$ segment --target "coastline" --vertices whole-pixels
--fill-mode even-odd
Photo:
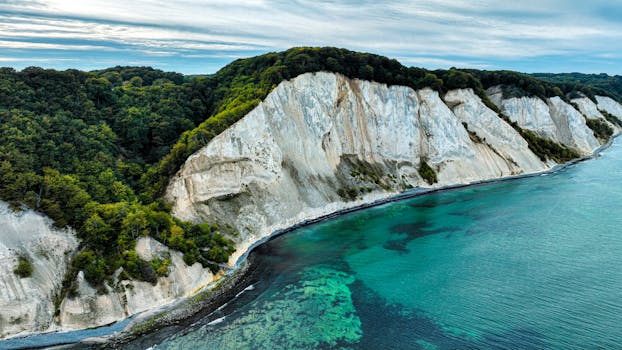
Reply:
[[[253,243],[241,254],[232,267],[224,272],[221,278],[214,281],[202,288],[194,295],[180,299],[166,306],[134,315],[110,325],[98,327],[92,329],[99,329],[125,323],[123,329],[99,336],[87,338],[74,342],[36,345],[36,348],[50,347],[59,348],[81,348],[98,349],[117,348],[135,340],[143,335],[171,326],[182,327],[187,326],[202,318],[207,317],[236,297],[249,285],[253,278],[253,253],[258,247],[275,238],[297,229],[346,214],[394,202],[431,194],[509,181],[558,173],[577,163],[596,158],[605,150],[610,147],[620,134],[616,134],[590,154],[552,167],[546,170],[530,173],[476,181],[468,183],[449,185],[433,188],[417,188],[394,194],[388,194],[386,197],[359,204],[311,219],[304,220],[284,229],[275,231]],[[0,340],[0,349],[2,349],[5,341],[15,340],[49,334],[62,334],[67,332],[48,332],[31,334]],[[77,330],[69,332],[80,332],[86,330]]]
[[[541,171],[484,180],[480,180],[471,182],[430,188],[418,188],[412,189],[399,193],[389,195],[385,197],[349,207],[324,215],[314,218],[301,221],[284,229],[277,230],[251,244],[247,250],[241,254],[231,269],[234,270],[243,263],[252,251],[259,246],[279,236],[306,226],[341,216],[342,215],[386,204],[430,194],[497,183],[558,173],[575,164],[596,158],[605,150],[611,146],[616,138],[622,134],[622,132],[613,136],[604,144],[594,150],[591,154],[578,158],[574,159],[562,164],[558,164],[548,169]]]

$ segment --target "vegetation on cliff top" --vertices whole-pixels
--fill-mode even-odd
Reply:
[[[84,270],[88,282],[99,287],[120,267],[124,268],[123,278],[136,278],[154,282],[154,277],[165,272],[164,263],[140,261],[133,250],[137,238],[148,235],[182,252],[187,263],[199,262],[215,270],[233,251],[234,229],[214,223],[195,225],[180,221],[169,214],[170,210],[161,198],[170,178],[189,156],[250,111],[281,82],[307,72],[330,71],[357,78],[393,85],[402,85],[417,89],[429,87],[442,92],[459,88],[472,88],[492,110],[498,110],[487,98],[484,89],[495,84],[512,84],[525,93],[544,97],[564,91],[559,86],[517,73],[451,69],[431,71],[402,65],[398,61],[381,56],[334,48],[294,48],[286,51],[237,60],[210,76],[187,77],[146,67],[118,67],[90,72],[73,70],[59,71],[30,67],[18,72],[10,68],[0,68],[0,199],[7,201],[16,209],[25,206],[46,213],[59,227],[72,226],[81,240],[80,252],[74,261],[66,285],[70,284],[78,270]],[[543,145],[541,154],[552,153],[558,160],[575,155]],[[424,166],[420,171],[429,183],[434,182],[435,177]],[[530,145],[545,142],[533,135]]]
[[[561,73],[563,74],[545,73],[536,73],[531,75],[537,78],[560,86],[564,92],[569,93],[576,91],[581,91],[589,97],[593,99],[593,95],[600,95],[609,96],[617,100],[622,100],[622,76],[619,75],[611,76],[603,74]]]

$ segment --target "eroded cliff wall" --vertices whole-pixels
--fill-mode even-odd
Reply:
[[[44,331],[54,327],[53,323],[54,309],[54,298],[59,291],[71,256],[77,247],[78,243],[72,232],[53,228],[50,220],[39,214],[29,210],[17,213],[11,210],[6,203],[0,201],[0,337],[21,332],[33,332]],[[32,263],[32,276],[22,278],[14,273],[20,256]]]
[[[502,86],[489,88],[488,92],[491,100],[498,106],[502,113],[518,124],[522,128],[532,131],[539,136],[562,144],[576,150],[581,154],[586,155],[592,153],[600,144],[591,129],[587,126],[586,119],[597,119],[604,122],[613,129],[616,134],[622,130],[619,126],[612,123],[605,118],[602,111],[618,116],[622,114],[622,106],[610,97],[596,96],[597,104],[587,97],[574,98],[568,103],[558,96],[544,100],[537,97],[503,98]]]
[[[149,261],[155,257],[170,259],[168,276],[159,278],[155,285],[139,281],[114,281],[113,286],[107,285],[107,294],[99,293],[86,282],[81,271],[78,276],[78,295],[60,301],[59,315],[55,316],[55,302],[60,294],[62,283],[72,256],[78,247],[78,242],[72,232],[53,228],[50,220],[39,214],[31,211],[16,213],[8,208],[7,203],[0,203],[0,337],[27,333],[88,328],[108,324],[140,312],[159,307],[193,294],[214,279],[212,273],[197,263],[191,266],[186,265],[180,252],[173,251],[150,237],[143,237],[138,240],[135,250],[142,259]],[[20,255],[32,262],[33,272],[30,277],[20,277],[14,273]]]
[[[416,91],[409,88],[348,79],[333,73],[309,73],[280,84],[259,106],[188,159],[184,166],[171,181],[166,197],[173,205],[173,213],[181,219],[198,222],[206,220],[225,221],[240,230],[238,250],[231,258],[232,263],[254,242],[276,230],[341,209],[387,196],[414,187],[431,187],[417,171],[424,160],[437,172],[439,182],[432,186],[441,186],[541,171],[556,164],[552,161],[544,162],[530,150],[528,144],[519,133],[489,108],[470,90],[454,90],[442,97],[435,91],[428,89]],[[497,100],[504,112],[522,127],[588,155],[601,145],[586,125],[583,114],[558,97],[544,101],[532,98]],[[609,108],[613,110],[617,104],[614,100]]]
[[[213,276],[209,270],[202,267],[198,262],[189,267],[183,260],[183,255],[179,252],[172,250],[150,237],[140,237],[137,242],[135,250],[139,257],[146,261],[150,261],[154,258],[171,259],[168,276],[158,278],[157,283],[153,285],[147,282],[123,280],[114,282],[112,286],[106,284],[107,294],[99,293],[87,283],[82,272],[78,273],[78,295],[72,298],[68,297],[61,302],[58,323],[62,329],[79,329],[108,324],[138,313],[166,305],[176,300],[193,294],[213,280]]]

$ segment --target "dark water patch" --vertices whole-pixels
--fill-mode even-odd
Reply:
[[[406,235],[406,237],[397,239],[392,239],[387,241],[383,244],[383,248],[400,252],[405,253],[409,252],[407,245],[414,240],[423,237],[443,233],[449,233],[460,232],[462,228],[454,227],[448,227],[432,228],[434,223],[422,221],[420,222],[402,223],[393,225],[389,228],[389,232],[392,234]]]
[[[475,338],[470,338],[465,335],[457,334],[447,330],[433,319],[425,316],[423,310],[415,310],[396,304],[391,304],[371,289],[365,286],[363,282],[356,280],[350,287],[352,294],[352,299],[360,319],[363,336],[355,348],[364,349],[436,349],[440,350],[461,349],[522,349],[527,350],[546,349],[550,348],[544,339],[543,334],[531,328],[515,328],[503,333],[487,333]]]
[[[390,240],[384,243],[383,246],[384,249],[396,251],[402,254],[408,253],[411,251],[405,247],[407,246],[411,239],[405,238],[402,239]]]
[[[363,335],[356,347],[362,349],[430,349],[429,345],[433,345],[438,349],[456,349],[475,348],[475,344],[470,344],[468,340],[447,332],[433,320],[424,316],[420,311],[412,310],[396,304],[390,304],[371,289],[365,286],[362,282],[357,280],[350,287],[352,294],[352,299],[357,311],[357,315],[361,320]]]
[[[413,199],[413,200],[407,204],[413,209],[426,210],[435,210],[440,207],[447,206],[454,206],[471,200],[476,197],[475,188],[468,188],[460,191],[458,196],[456,190],[450,190],[443,192],[436,193],[426,196]]]
[[[430,227],[430,223],[421,221],[422,222],[399,223],[401,224],[392,225],[389,230],[390,233],[397,234],[404,234],[415,237],[418,236],[423,236],[426,234],[424,229]]]
[[[453,204],[456,202],[453,200],[449,200],[441,202],[442,201],[436,200],[422,200],[412,203],[410,203],[409,206],[416,209],[432,209],[436,208],[440,205],[446,205]]]

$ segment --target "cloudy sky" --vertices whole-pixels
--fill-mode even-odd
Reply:
[[[236,58],[285,49],[294,46],[334,46],[382,54],[400,60],[403,64],[430,68],[467,67],[487,69],[509,69],[530,72],[579,72],[622,74],[622,0],[524,0],[520,1],[466,0],[361,1],[297,0],[290,1],[238,0],[167,0],[0,0],[0,66],[12,66],[20,69],[32,65],[55,68],[95,69],[118,65],[144,65],[191,74],[211,73]]]

